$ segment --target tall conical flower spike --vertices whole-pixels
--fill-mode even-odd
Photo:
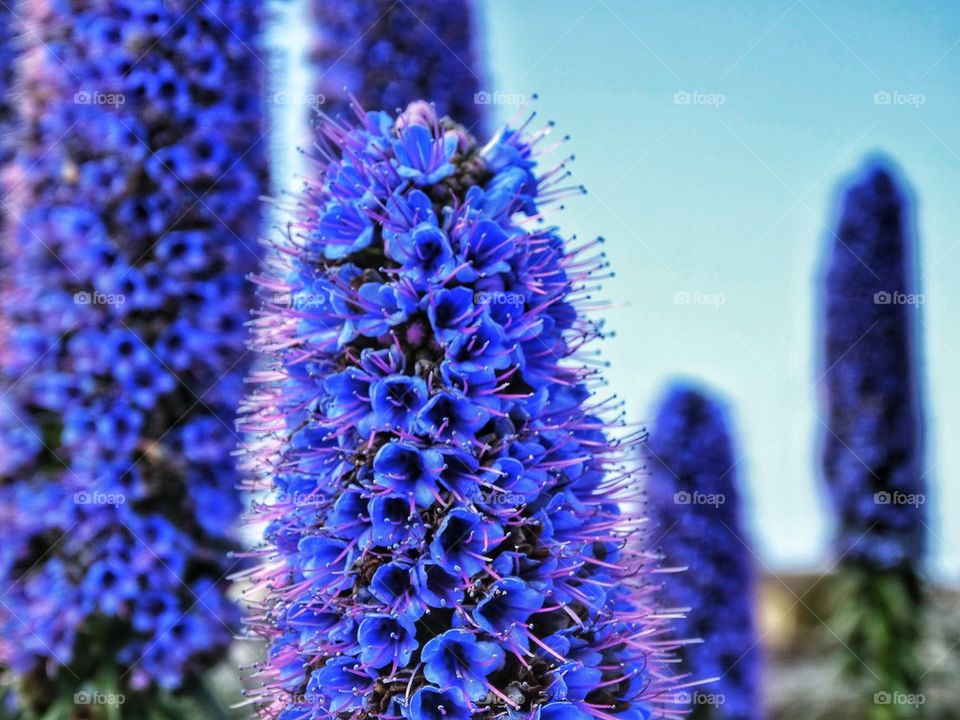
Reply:
[[[240,512],[232,451],[238,439],[231,425],[246,371],[243,328],[252,298],[243,277],[256,263],[259,203],[266,177],[259,85],[263,64],[257,56],[259,13],[246,3],[126,0],[21,2],[16,9],[22,53],[17,64],[22,128],[17,129],[17,157],[7,177],[11,190],[3,249],[0,426],[0,596],[0,661],[15,677],[23,715],[115,717],[118,705],[82,699],[123,695],[125,717],[152,718],[171,691],[192,689],[201,671],[224,656],[239,615],[226,596],[232,528]]]
[[[861,660],[851,662],[849,668],[873,688],[865,691],[866,716],[879,719],[897,717],[898,708],[872,702],[873,692],[917,694],[922,672],[916,654],[922,625],[920,577],[926,541],[926,517],[918,338],[919,316],[923,299],[916,288],[915,241],[906,191],[886,162],[872,160],[843,191],[838,224],[831,236],[824,282],[821,379],[823,403],[821,461],[836,521],[836,556],[841,569],[837,621],[849,630],[843,641]]]
[[[413,98],[421,98],[434,104],[440,114],[454,117],[474,131],[494,97],[483,88],[473,0],[355,0],[349,3],[338,0],[309,0],[315,26],[316,39],[312,51],[317,79],[317,93],[323,100],[319,107],[329,116],[351,116],[349,92],[364,106],[396,109],[405,106]]]
[[[675,717],[676,700],[670,663],[675,647],[666,632],[667,617],[652,604],[654,559],[639,548],[640,520],[622,514],[621,507],[637,501],[634,436],[618,426],[616,404],[596,395],[599,379],[575,355],[584,339],[600,335],[598,324],[581,314],[571,298],[601,268],[542,222],[541,171],[529,136],[506,128],[482,148],[463,128],[419,102],[398,118],[382,112],[360,113],[357,127],[329,121],[324,128],[328,160],[294,212],[290,234],[275,245],[262,277],[264,304],[255,323],[255,345],[271,362],[255,373],[241,424],[251,437],[246,456],[256,524],[267,527],[259,565],[243,576],[253,607],[249,627],[269,644],[268,660],[256,668],[262,687],[252,698],[264,718],[510,718],[560,720]]]
[[[915,248],[905,191],[883,163],[871,163],[844,192],[840,219],[831,239],[824,289],[822,380],[826,427],[823,432],[822,464],[838,522],[837,554],[847,560],[880,568],[917,565],[925,550],[923,460],[917,341],[918,315],[922,301],[915,286]]]
[[[654,535],[664,556],[663,565],[680,571],[664,577],[664,603],[686,610],[686,617],[677,622],[679,637],[702,640],[682,648],[686,669],[698,679],[716,679],[695,691],[684,692],[694,703],[691,718],[706,717],[717,720],[758,720],[764,716],[760,692],[760,650],[753,609],[754,583],[753,559],[742,521],[738,472],[726,412],[719,402],[694,385],[677,382],[667,390],[653,420],[653,430],[648,444],[650,516],[655,519]]]

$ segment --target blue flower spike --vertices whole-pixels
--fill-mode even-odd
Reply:
[[[233,421],[247,369],[244,343],[253,294],[244,277],[257,266],[262,194],[267,190],[265,124],[261,106],[260,12],[256,4],[209,0],[42,0],[2,5],[0,36],[15,36],[17,93],[0,77],[1,104],[15,96],[21,109],[8,143],[4,132],[0,157],[11,184],[4,197],[0,342],[0,512],[5,517],[0,565],[0,661],[14,690],[18,717],[115,717],[116,705],[74,705],[74,693],[88,690],[125,697],[124,714],[142,718],[194,693],[204,672],[224,657],[239,626],[239,611],[227,596],[240,512]]]
[[[396,720],[645,718],[677,716],[668,612],[653,602],[656,558],[639,544],[641,519],[620,509],[640,499],[635,447],[643,435],[624,429],[616,402],[604,396],[596,365],[580,362],[582,345],[603,336],[601,325],[578,311],[582,292],[607,266],[595,242],[571,243],[543,221],[551,205],[581,189],[565,187],[563,165],[538,171],[539,146],[548,132],[504,129],[483,147],[461,126],[419,101],[398,116],[357,109],[357,122],[329,121],[322,129],[328,159],[292,221],[291,233],[268,244],[268,265],[257,279],[268,291],[254,325],[254,345],[266,358],[252,378],[240,425],[250,438],[244,456],[250,491],[277,499],[256,505],[251,521],[265,529],[261,563],[248,573],[255,586],[248,626],[270,646],[253,699],[263,719],[328,720],[331,714]],[[350,232],[325,232],[325,219],[334,211],[352,219]],[[323,302],[304,302],[319,287]]]

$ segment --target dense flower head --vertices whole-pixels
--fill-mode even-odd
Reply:
[[[637,543],[639,519],[621,514],[621,504],[638,497],[631,433],[621,432],[616,401],[597,397],[602,381],[583,345],[602,335],[601,326],[579,311],[606,264],[595,242],[568,241],[544,222],[543,208],[571,192],[563,165],[544,171],[536,166],[546,131],[502,129],[484,148],[463,128],[420,101],[398,116],[357,110],[358,126],[329,121],[324,127],[325,163],[293,214],[290,233],[273,244],[261,283],[264,303],[255,323],[255,345],[271,362],[251,376],[256,388],[245,401],[242,427],[251,435],[246,454],[255,521],[266,528],[261,564],[250,571],[251,628],[270,644],[256,699],[263,717],[290,720],[366,717],[438,720],[453,718],[587,719],[673,717],[674,682],[666,662],[675,648],[651,603],[653,558]]]
[[[472,0],[353,0],[309,0],[315,24],[316,43],[312,54],[316,65],[319,107],[330,116],[351,116],[349,91],[366,107],[396,109],[406,106],[411,98],[421,98],[435,104],[439,113],[457,118],[470,129],[478,123],[484,111]]]
[[[696,691],[696,705],[711,709],[710,717],[719,720],[752,720],[763,717],[760,695],[760,656],[753,609],[754,575],[751,550],[743,527],[736,463],[726,411],[718,401],[693,384],[678,382],[668,388],[657,410],[647,449],[650,471],[648,490],[651,517],[656,521],[654,532],[664,565],[683,571],[669,574],[664,582],[664,603],[687,611],[677,623],[677,632],[684,638],[703,640],[682,648],[686,669],[700,680],[716,679]],[[695,698],[693,690],[683,693],[684,697]]]
[[[821,460],[836,518],[836,552],[844,561],[882,568],[917,565],[925,547],[925,493],[921,410],[916,333],[923,299],[916,288],[913,232],[906,193],[885,161],[871,161],[843,192],[838,224],[831,236],[825,279],[823,322],[822,393],[824,408]]]
[[[226,598],[227,553],[239,508],[231,452],[237,441],[231,422],[246,370],[243,325],[250,310],[244,275],[256,263],[255,242],[266,175],[259,93],[258,12],[239,2],[163,0],[51,0],[20,5],[22,53],[18,65],[24,125],[17,132],[17,155],[5,178],[11,186],[10,219],[3,242],[3,333],[0,356],[4,385],[0,408],[0,504],[4,529],[0,563],[2,662],[22,679],[42,684],[23,693],[49,703],[42,686],[60,679],[79,684],[104,667],[113,667],[126,691],[178,688],[219,654],[230,640],[236,612]]]

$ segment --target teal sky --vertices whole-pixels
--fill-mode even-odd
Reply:
[[[775,569],[828,566],[824,497],[817,476],[815,445],[821,426],[815,388],[815,303],[816,277],[837,182],[872,152],[882,151],[898,163],[918,198],[927,397],[932,561],[936,574],[956,581],[960,568],[960,384],[955,380],[960,361],[960,295],[955,282],[960,261],[960,92],[960,4],[949,2],[840,3],[823,0],[713,2],[622,0],[481,0],[488,68],[487,89],[508,104],[512,95],[540,95],[532,107],[558,124],[557,135],[571,134],[575,178],[591,190],[555,218],[568,234],[603,235],[617,277],[605,286],[616,307],[606,315],[618,335],[605,346],[612,389],[624,397],[632,421],[645,421],[665,381],[679,375],[698,379],[722,392],[733,409],[752,532],[762,561]],[[517,108],[494,104],[498,118],[507,119]],[[677,304],[678,293],[689,293],[691,304]]]

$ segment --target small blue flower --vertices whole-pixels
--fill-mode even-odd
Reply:
[[[387,202],[387,218],[384,224],[384,250],[387,257],[398,263],[403,263],[409,256],[405,249],[409,247],[409,235],[416,227],[439,227],[437,218],[431,199],[423,192],[414,188],[408,195],[392,194]]]
[[[437,450],[421,450],[410,444],[399,442],[392,442],[383,446],[377,453],[374,459],[374,482],[396,494],[413,497],[419,506],[429,506],[438,499],[437,480],[443,464],[443,456]]]
[[[362,489],[356,488],[351,491],[342,493],[335,501],[332,509],[327,519],[326,527],[330,534],[345,539],[361,539],[359,544],[363,548],[367,543],[365,538],[370,526],[370,519],[368,509],[368,501]]]
[[[107,615],[116,615],[122,606],[129,600],[135,597],[139,591],[135,578],[128,571],[124,563],[115,557],[96,563],[90,567],[84,579],[83,588],[84,595],[92,607],[95,607]]]
[[[474,294],[470,289],[461,287],[450,289],[441,289],[424,300],[430,322],[436,337],[440,342],[449,343],[459,335],[468,334],[471,329],[470,326],[477,316],[477,310],[474,304]]]
[[[488,561],[484,555],[503,540],[501,529],[496,523],[464,508],[456,508],[445,515],[430,546],[430,556],[436,564],[451,574],[458,576],[472,577],[483,571]]]
[[[467,631],[459,629],[453,629],[445,632],[428,642],[422,650],[421,659],[424,663],[424,674],[428,681],[444,688],[454,687],[460,689],[470,699],[475,701],[483,698],[488,692],[486,677],[504,665],[504,652],[495,643],[478,641],[475,635]]]
[[[415,543],[423,534],[423,525],[412,511],[410,499],[399,496],[380,495],[369,501],[369,510],[372,526],[372,539],[375,544],[385,546],[409,544]]]
[[[459,255],[469,263],[469,267],[458,272],[458,278],[467,283],[492,274],[510,271],[511,267],[509,260],[515,251],[514,240],[494,220],[482,219],[477,222],[465,223],[460,227],[460,232],[455,234]]]
[[[358,289],[358,297],[365,305],[366,313],[354,321],[360,334],[367,337],[376,337],[384,334],[391,328],[407,320],[416,307],[416,300],[401,288],[390,284],[366,283]]]
[[[360,411],[364,417],[372,408],[370,393],[373,378],[361,369],[354,367],[349,367],[342,372],[329,375],[324,379],[324,388],[328,396],[328,402],[330,417],[350,416]]]
[[[525,214],[533,216],[536,212],[536,180],[528,168],[517,166],[512,166],[506,168],[495,176],[488,184],[482,193],[477,193],[472,202],[477,202],[479,207],[486,213],[495,218],[501,216],[505,211],[518,205]]]
[[[323,216],[318,226],[318,239],[324,242],[326,257],[331,260],[337,260],[368,247],[373,240],[373,225],[368,216],[355,205],[350,202],[331,207]]]
[[[140,632],[153,632],[171,626],[179,617],[181,612],[174,597],[162,591],[156,590],[149,590],[142,594],[138,594],[135,601],[132,622],[133,627]]]
[[[398,139],[392,141],[396,159],[397,171],[402,177],[414,180],[418,186],[432,185],[455,172],[454,166],[449,162],[457,147],[457,138],[451,133],[435,139],[431,130],[423,125],[413,124],[401,130]]]
[[[458,496],[465,499],[476,492],[476,486],[479,481],[477,472],[479,467],[479,461],[470,454],[462,450],[454,448],[448,448],[443,451],[444,466],[439,476],[444,487],[450,490]]]
[[[546,704],[539,708],[533,720],[592,720],[595,716],[591,713],[570,702],[552,702]],[[640,716],[626,716],[633,720],[646,720],[651,717],[649,713],[640,710]]]
[[[428,686],[424,686],[415,692],[411,699],[407,717],[411,720],[471,720],[471,711],[461,691],[455,687],[443,690]]]
[[[402,267],[418,287],[423,287],[432,282],[441,282],[455,269],[456,261],[449,240],[445,232],[433,223],[425,222],[413,228],[410,232],[397,235],[395,239],[395,254],[402,263]]]
[[[543,606],[544,599],[541,593],[520,579],[509,577],[498,581],[493,585],[486,598],[480,601],[474,611],[474,619],[482,629],[494,635],[504,637],[517,646],[525,650],[529,645],[526,623],[532,614]]]
[[[468,377],[492,370],[503,370],[511,365],[512,349],[509,345],[503,329],[486,314],[481,319],[475,332],[470,334],[457,336],[450,345],[447,355],[452,367],[458,372]]]
[[[413,652],[418,646],[414,623],[406,617],[395,617],[383,614],[376,614],[365,617],[360,621],[357,638],[360,646],[360,659],[369,668],[382,668],[393,664],[404,668],[409,662]]]
[[[370,584],[370,593],[392,611],[406,615],[415,621],[423,615],[425,610],[422,602],[415,596],[416,586],[413,579],[413,567],[399,562],[390,562],[378,568],[371,579]]]
[[[433,437],[443,440],[455,440],[462,443],[472,441],[476,432],[486,424],[490,417],[490,413],[485,407],[476,404],[468,398],[461,395],[448,392],[441,392],[434,395],[420,411],[418,415],[419,427],[426,433]]]
[[[483,479],[490,484],[492,491],[512,496],[520,503],[531,504],[538,498],[541,485],[541,480],[536,473],[529,472],[519,460],[511,457],[502,457],[497,459],[491,464],[490,469],[484,472]]]
[[[346,542],[337,539],[320,536],[310,536],[302,539],[297,546],[302,558],[302,572],[304,576],[318,584],[323,583],[322,588],[326,593],[333,593],[352,587],[354,580],[352,574],[347,572],[350,562],[350,551]]]
[[[335,714],[344,711],[354,711],[362,708],[366,697],[369,693],[376,679],[375,673],[356,658],[344,657],[330,659],[324,667],[312,674],[308,688],[308,694],[319,695],[329,699],[328,711]]]
[[[434,608],[456,608],[465,596],[459,580],[456,576],[450,574],[439,565],[424,561],[417,565],[414,571],[413,581],[417,591],[417,596],[426,606]]]
[[[403,429],[408,431],[412,429],[416,419],[416,413],[423,407],[428,397],[426,385],[422,378],[413,376],[393,375],[376,382],[371,386],[370,393],[373,415],[371,422],[371,429],[378,430]]]

